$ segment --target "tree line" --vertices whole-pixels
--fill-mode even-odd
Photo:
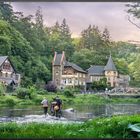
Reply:
[[[38,87],[42,87],[46,83],[51,80],[52,70],[52,61],[55,51],[60,52],[65,51],[67,60],[75,63],[80,66],[85,70],[91,66],[89,65],[105,65],[107,62],[110,52],[111,52],[114,61],[118,70],[122,74],[129,74],[132,80],[132,84],[136,85],[140,80],[140,67],[139,63],[140,53],[140,49],[137,45],[131,44],[127,42],[115,42],[111,40],[111,36],[106,26],[103,31],[100,31],[98,26],[94,25],[90,25],[85,29],[81,33],[81,37],[76,38],[72,38],[70,28],[67,23],[66,19],[63,19],[62,24],[56,21],[55,25],[48,27],[44,25],[42,11],[41,7],[39,7],[34,15],[24,16],[23,12],[15,12],[10,4],[4,2],[0,2],[0,55],[8,55],[10,58],[17,72],[21,73],[22,79],[21,85],[25,87],[31,85],[35,85]]]

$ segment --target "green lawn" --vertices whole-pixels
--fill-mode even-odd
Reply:
[[[59,94],[57,95],[62,99],[63,103],[64,104],[68,105],[69,104],[95,104],[97,105],[111,103],[140,103],[140,99],[138,98],[107,98],[104,96],[102,96],[98,94],[77,94],[73,97],[69,97],[62,95],[64,94]],[[23,105],[40,105],[41,99],[42,101],[43,97],[45,97],[49,100],[47,101],[52,101],[52,97],[53,99],[57,94],[51,93],[53,94],[40,95],[36,95],[35,98],[31,99],[32,100],[28,99],[20,99],[15,96],[8,95],[2,96],[0,98],[0,106],[6,106]]]

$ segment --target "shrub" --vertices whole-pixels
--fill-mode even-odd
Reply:
[[[29,89],[23,88],[17,88],[16,90],[17,96],[18,98],[25,99],[25,97],[29,96]]]
[[[29,95],[29,99],[32,99],[36,98],[37,94],[37,90],[34,86],[30,86],[28,89]]]
[[[74,97],[74,93],[73,90],[69,89],[64,89],[64,95],[68,97]]]
[[[0,96],[5,94],[6,89],[4,85],[5,84],[0,83]]]
[[[8,106],[14,106],[16,104],[15,100],[11,98],[8,98],[4,101],[6,102]]]
[[[57,87],[55,83],[52,81],[48,82],[48,83],[45,88],[48,92],[56,92],[57,91]]]

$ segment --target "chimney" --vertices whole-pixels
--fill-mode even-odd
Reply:
[[[61,63],[61,65],[65,57],[65,52],[63,50],[62,53]]]
[[[54,63],[56,58],[57,52],[55,51],[54,57],[52,63],[53,65]]]

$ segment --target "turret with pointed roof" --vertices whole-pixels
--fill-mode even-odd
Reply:
[[[110,55],[110,56],[106,65],[104,69],[106,71],[117,71],[117,70],[112,59],[111,54]]]

